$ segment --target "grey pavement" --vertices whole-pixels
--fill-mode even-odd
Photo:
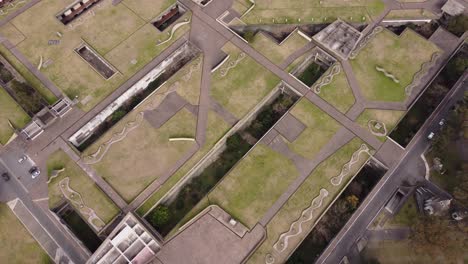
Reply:
[[[64,227],[54,216],[52,212],[48,208],[48,204],[47,202],[45,208],[41,207],[39,201],[34,203],[27,189],[18,181],[16,177],[11,177],[10,181],[2,183],[8,185],[11,190],[15,192],[17,198],[21,200],[27,211],[25,211],[23,207],[19,207],[21,215],[35,220],[36,223],[32,222],[31,224],[36,228],[38,232],[46,232],[65,253],[66,251],[68,256],[74,263],[84,263],[90,255],[89,251],[82,246]],[[8,163],[4,161],[4,156],[0,160],[0,171],[8,171],[10,175],[25,177],[31,177],[27,171],[18,171],[9,161]],[[41,238],[47,240],[40,240],[37,242],[45,242],[44,247],[53,247],[53,244],[42,233]],[[28,211],[33,216],[32,218],[27,215]],[[21,221],[26,225],[28,223]],[[55,254],[50,257],[54,258]]]
[[[290,142],[292,142],[297,139],[297,138],[303,131],[306,127],[306,125],[305,125],[290,113],[288,111],[275,126],[275,129],[286,139]]]
[[[204,55],[202,67],[202,71],[200,93],[196,138],[199,145],[203,146],[206,139],[206,131],[208,115],[208,112],[210,108],[210,98],[211,72],[214,66],[220,62],[225,56],[221,49],[227,41],[222,35],[210,28],[203,27],[201,20],[196,16],[192,16],[192,26],[190,32],[190,41],[202,50]]]
[[[53,260],[58,263],[60,260],[60,263],[70,263],[70,260],[66,253],[62,250],[53,237],[48,234],[48,233],[41,225],[25,206],[21,200],[17,198],[7,203],[8,205],[15,215],[31,234],[33,237]],[[64,255],[61,258],[60,255]]]
[[[144,119],[150,123],[153,127],[158,129],[163,125],[185,106],[188,102],[176,92],[172,92],[167,95],[159,105],[155,109],[149,110],[144,111]]]
[[[238,122],[240,120],[227,110],[214,99],[210,97],[210,108],[220,116],[222,117],[225,122],[232,126]]]

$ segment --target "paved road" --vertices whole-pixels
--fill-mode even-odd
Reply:
[[[22,210],[24,213],[17,216],[19,217],[23,216],[27,218],[21,220],[25,223],[32,219],[28,219],[28,213],[34,216],[36,231],[44,235],[43,239],[47,240],[50,239],[48,245],[49,245],[48,249],[53,249],[58,250],[60,247],[74,263],[84,263],[91,254],[71,236],[68,232],[54,217],[52,212],[47,209],[45,210],[36,202],[34,202],[27,189],[18,181],[16,177],[28,178],[32,177],[29,174],[20,168],[15,168],[14,164],[6,163],[2,157],[0,160],[0,172],[8,171],[11,176],[10,181],[1,183],[14,193],[17,198],[20,199],[25,208],[28,212]],[[54,259],[55,254],[48,252]]]
[[[364,202],[335,238],[317,261],[317,263],[338,263],[364,234],[368,226],[379,211],[393,194],[397,187],[406,182],[412,184],[418,181],[423,181],[425,174],[425,165],[420,157],[431,143],[427,140],[427,135],[432,131],[438,131],[438,124],[439,120],[446,117],[450,107],[463,97],[463,93],[467,91],[468,71],[465,73],[455,85],[419,131],[407,147],[399,162],[395,165],[389,171],[369,195]]]

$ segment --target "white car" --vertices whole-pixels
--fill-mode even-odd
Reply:
[[[29,172],[30,172],[31,175],[33,179],[34,179],[39,176],[41,172],[40,172],[39,168],[35,167],[32,167]]]
[[[443,126],[445,123],[445,119],[441,119],[439,122],[439,126]]]
[[[432,140],[434,138],[435,134],[434,132],[430,132],[430,133],[427,138],[430,140]]]
[[[22,163],[27,160],[27,156],[24,155],[22,156],[18,159],[18,163]]]

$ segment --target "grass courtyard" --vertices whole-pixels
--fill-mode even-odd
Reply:
[[[293,162],[284,156],[274,151],[267,146],[258,144],[229,172],[208,196],[210,203],[219,205],[230,214],[251,229],[257,223],[288,187],[299,174]]]
[[[374,120],[379,122],[384,123],[387,131],[387,135],[390,133],[404,115],[405,111],[388,110],[376,109],[365,109],[357,119],[356,122],[362,127],[369,130],[369,121]],[[376,136],[379,140],[384,141],[386,140],[386,136]],[[374,132],[383,132],[383,129],[377,130],[373,127]],[[372,122],[371,125],[372,128]]]
[[[17,42],[16,46],[33,64],[38,65],[42,57],[45,66],[40,70],[71,98],[78,96],[82,109],[89,110],[140,69],[166,47],[175,41],[184,31],[188,30],[189,25],[184,26],[176,31],[175,36],[165,44],[156,47],[157,40],[163,41],[170,37],[171,27],[161,33],[148,22],[148,17],[155,17],[167,8],[165,3],[154,5],[141,16],[124,4],[112,5],[112,0],[104,0],[67,26],[56,20],[55,15],[73,1],[50,0],[40,2],[12,20],[8,23],[10,34],[5,37]],[[84,41],[120,72],[107,81],[98,73],[74,51]],[[49,45],[49,40],[59,40],[59,45]],[[187,19],[191,14],[187,13],[180,20]],[[24,35],[24,40],[18,42],[18,36]]]
[[[241,19],[247,24],[272,23],[290,23],[294,24],[301,23],[316,23],[331,22],[338,18],[350,22],[367,22],[381,13],[384,9],[384,3],[379,0],[352,0],[348,1],[334,0],[292,0],[288,1],[272,0],[256,0],[254,8]]]
[[[331,117],[322,111],[307,99],[303,98],[296,105],[296,106],[289,112],[306,126],[305,130],[301,133],[297,139],[288,143],[289,147],[298,154],[308,159],[313,159],[318,152],[325,146],[333,135],[337,132],[341,125]]]
[[[310,231],[321,215],[325,212],[328,207],[344,188],[347,184],[358,172],[361,167],[369,157],[367,154],[362,154],[359,160],[351,168],[350,172],[343,179],[341,185],[335,186],[330,183],[330,179],[340,174],[343,165],[349,161],[353,153],[358,150],[363,142],[359,138],[355,138],[349,142],[315,168],[302,184],[267,225],[267,238],[253,254],[248,263],[258,263],[265,259],[266,254],[274,252],[273,247],[281,234],[288,231],[292,223],[300,218],[302,211],[310,206],[313,199],[319,195],[320,189],[324,188],[330,193],[324,200],[322,206],[313,213],[313,218],[302,225],[304,231],[297,236],[289,240],[289,244],[282,254],[275,257],[279,263],[285,261],[287,257]]]
[[[55,170],[65,169],[59,175],[51,180],[48,186],[49,190],[49,207],[53,208],[59,205],[63,198],[63,194],[59,184],[64,178],[69,177],[69,185],[71,189],[77,192],[81,195],[85,205],[93,209],[101,220],[106,223],[110,222],[119,212],[118,208],[112,201],[94,182],[67,154],[61,150],[52,154],[47,161],[47,165],[49,180],[51,177],[51,173]],[[80,208],[71,202],[75,209],[79,212]],[[86,217],[82,219],[86,221]]]
[[[220,116],[213,111],[208,111],[208,122],[206,132],[206,139],[205,143],[198,152],[193,155],[190,160],[189,160],[175,173],[155,192],[138,208],[137,213],[142,216],[149,212],[152,207],[174,186],[182,179],[196,163],[202,159],[205,154],[222,138],[227,131],[231,128],[229,124],[224,121]]]
[[[341,67],[340,72],[334,76],[332,81],[328,84],[321,87],[321,91],[318,95],[339,110],[340,112],[345,113],[354,105],[355,99],[351,87],[350,87],[345,73]],[[328,71],[321,76],[326,76],[332,68],[331,66]]]
[[[301,48],[309,42],[296,31],[294,31],[289,37],[280,44],[277,44],[271,37],[267,37],[264,33],[257,33],[250,44],[257,50],[265,56],[271,61],[276,64],[280,64],[290,55],[297,50]]]
[[[188,141],[170,142],[168,138],[175,137],[195,137],[196,119],[187,109],[182,109],[158,130],[151,126],[149,122],[143,120],[138,128],[130,132],[124,140],[112,145],[101,161],[93,166],[98,172],[127,202],[131,201],[152,182],[158,178],[173,165],[192,147],[197,143]],[[130,121],[128,119],[123,122]]]
[[[116,134],[121,132],[127,124],[137,120],[138,126],[129,132],[126,137],[110,146],[108,152],[103,156],[102,160],[92,165],[105,180],[128,202],[132,201],[137,195],[151,183],[162,175],[180,159],[186,153],[197,144],[192,141],[168,141],[172,137],[195,137],[197,116],[183,108],[159,128],[153,127],[146,119],[142,118],[142,112],[154,109],[159,106],[168,93],[176,92],[190,104],[197,105],[200,91],[202,58],[198,57],[183,67],[152,95],[135,109],[129,113],[109,130],[99,139],[83,152],[84,158],[96,152],[103,143],[108,141]],[[217,116],[211,115],[210,123],[213,127],[214,133],[218,133],[218,128],[224,129],[222,120]],[[132,175],[123,175],[121,171],[130,171]],[[210,133],[206,136],[210,138]]]
[[[30,120],[30,118],[24,111],[8,93],[0,86],[0,145],[6,144],[14,132],[8,123],[10,122],[17,128],[21,128],[27,124]]]
[[[377,34],[370,41],[359,53],[356,58],[350,61],[355,75],[363,94],[368,100],[381,101],[404,101],[406,98],[405,87],[412,83],[414,75],[419,71],[424,63],[430,61],[433,54],[439,50],[436,45],[428,41],[414,31],[407,29],[399,36],[385,29]],[[386,76],[381,72],[377,71],[376,67],[380,67],[389,73],[394,75],[398,83]]]
[[[274,88],[280,82],[279,78],[256,62],[251,58],[242,52],[232,44],[228,43],[223,47],[223,51],[231,56],[212,76],[211,91],[211,96],[227,110],[240,119]],[[236,66],[231,69],[231,62]]]
[[[0,259],[1,259],[9,263],[22,263],[27,264],[32,263],[49,264],[54,263],[21,223],[7,205],[1,202],[0,207]]]

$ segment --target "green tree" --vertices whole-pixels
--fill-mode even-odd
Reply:
[[[111,117],[113,123],[117,122],[124,117],[127,113],[126,111],[119,109],[113,113]]]
[[[160,227],[163,226],[168,223],[171,217],[171,215],[168,207],[164,205],[158,205],[151,214],[150,219],[151,224],[156,227]]]
[[[447,26],[447,30],[453,33],[458,36],[462,35],[464,32],[468,30],[468,16],[464,15],[457,15],[459,16],[451,17],[450,19]]]

